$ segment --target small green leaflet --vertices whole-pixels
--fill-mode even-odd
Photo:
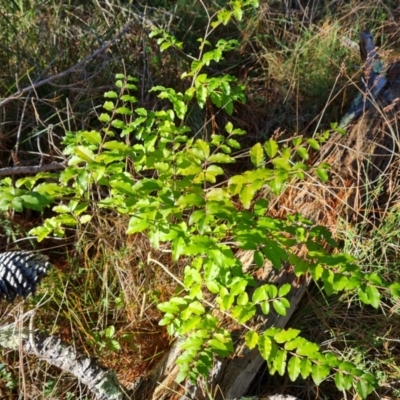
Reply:
[[[247,346],[250,350],[254,348],[258,343],[259,339],[259,336],[257,332],[253,331],[248,331],[245,336],[245,342]]]
[[[271,139],[267,141],[264,146],[266,153],[270,158],[274,158],[276,156],[278,149],[279,148],[277,142]]]
[[[290,329],[286,330],[283,329],[279,332],[275,334],[274,339],[277,343],[283,343],[288,342],[294,339],[299,335],[300,331],[300,330],[289,328]]]
[[[105,98],[118,98],[118,94],[114,91],[107,91],[109,92],[105,92],[104,95]]]
[[[319,364],[314,364],[311,372],[314,383],[318,386],[329,374],[330,373],[330,369],[328,366]]]
[[[264,360],[268,360],[269,356],[271,352],[272,347],[272,343],[271,338],[264,334],[260,336],[258,340],[258,345],[260,353]]]
[[[253,260],[257,267],[262,267],[264,263],[264,257],[262,252],[260,251],[255,251],[253,255]]]
[[[75,152],[78,157],[85,161],[89,162],[93,162],[95,157],[94,153],[88,148],[83,146],[78,146],[75,148]]]
[[[236,320],[237,318],[238,322],[242,324],[245,323],[253,317],[256,313],[256,309],[254,305],[255,304],[248,303],[247,304],[242,306],[240,305],[236,305],[232,311],[232,315]]]
[[[348,390],[352,387],[353,379],[352,375],[348,374],[344,374],[338,371],[335,375],[334,380],[337,388],[342,391],[343,390]]]
[[[312,365],[310,360],[308,358],[304,358],[301,360],[300,371],[301,375],[303,379],[306,379],[310,374],[312,369]]]
[[[149,224],[147,220],[146,219],[133,216],[130,220],[128,225],[127,234],[131,234],[140,232],[148,228]]]
[[[285,316],[286,314],[286,309],[283,303],[279,300],[274,300],[273,303],[273,307],[276,312],[280,315]]]
[[[321,167],[319,167],[316,169],[316,173],[318,177],[319,177],[322,182],[327,182],[329,180],[329,176],[327,170]]]
[[[229,355],[233,352],[233,345],[230,337],[228,338],[224,336],[220,335],[214,335],[214,339],[208,340],[208,344],[213,351],[217,354],[223,357],[225,357]]]
[[[290,380],[293,382],[297,379],[300,374],[301,368],[301,359],[295,356],[292,356],[289,361],[288,364],[288,372]]]
[[[301,146],[296,149],[297,154],[302,158],[302,159],[307,160],[309,159],[309,155],[306,148],[305,148]]]
[[[274,367],[277,371],[280,376],[283,376],[285,372],[286,367],[287,353],[285,350],[281,349],[279,349],[276,353],[276,354],[273,360]]]
[[[249,209],[251,205],[251,203],[257,191],[251,184],[250,184],[243,186],[239,194],[240,201],[241,201],[243,206],[245,209]]]
[[[311,139],[307,139],[308,144],[315,150],[319,150],[320,149],[320,145],[317,140],[310,138]]]
[[[263,149],[260,143],[258,143],[252,147],[250,151],[250,155],[251,161],[256,168],[262,166],[264,162],[264,154]]]
[[[376,287],[369,285],[371,286],[367,286],[366,291],[367,297],[368,295],[369,304],[370,304],[376,309],[378,309],[380,304],[380,293]]]
[[[307,342],[301,345],[297,348],[296,353],[297,354],[301,356],[310,356],[315,353],[319,351],[319,347],[317,344],[310,342],[307,341]]]

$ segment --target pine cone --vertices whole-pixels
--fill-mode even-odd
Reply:
[[[14,301],[15,297],[19,295],[25,298],[30,294],[35,293],[37,285],[51,267],[47,257],[37,253],[33,253],[25,251],[16,251],[12,252],[0,253],[0,299],[3,298],[10,302]]]

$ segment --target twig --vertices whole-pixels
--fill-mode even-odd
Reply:
[[[4,99],[5,100],[0,101],[0,107],[4,106],[13,100],[20,98],[21,96],[30,91],[38,88],[43,85],[62,77],[72,72],[83,65],[90,60],[94,58],[108,48],[128,31],[132,24],[132,22],[130,22],[112,39],[99,49],[94,52],[75,65],[68,69],[64,71],[32,84],[29,86],[19,90],[15,93],[9,97]]]

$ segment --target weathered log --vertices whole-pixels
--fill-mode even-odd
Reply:
[[[8,325],[0,326],[0,346],[13,350],[17,350],[21,348],[25,354],[29,354],[44,360],[60,369],[73,375],[93,393],[98,400],[124,400],[130,397],[119,383],[114,372],[100,366],[95,360],[76,352],[72,345],[68,345],[55,336],[50,336],[33,329],[32,324],[29,328],[21,326],[20,321]]]

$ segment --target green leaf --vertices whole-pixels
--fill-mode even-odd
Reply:
[[[166,42],[165,42],[161,44],[160,49],[161,52],[165,51],[167,49],[172,46],[172,43]]]
[[[198,301],[193,301],[188,305],[188,309],[194,314],[199,315],[203,315],[205,312],[206,311],[203,305]]]
[[[201,206],[205,204],[205,201],[203,197],[197,194],[193,193],[189,194],[183,195],[178,198],[177,203],[178,205],[189,206]]]
[[[108,338],[110,338],[114,337],[115,333],[115,326],[112,325],[108,327],[105,332],[105,336]]]
[[[196,97],[200,108],[203,108],[205,104],[207,97],[207,88],[203,85],[201,84],[197,87],[196,92]]]
[[[197,90],[193,87],[188,88],[185,92],[185,100],[191,100],[193,97],[196,91]]]
[[[222,23],[223,25],[227,25],[230,20],[232,16],[233,12],[229,11],[224,8],[218,12],[217,17],[218,21]]]
[[[202,159],[208,159],[210,154],[210,148],[208,143],[201,139],[197,139],[194,146],[202,152]]]
[[[365,290],[365,286],[363,285],[358,288],[358,295],[360,300],[365,304],[369,304],[370,301],[368,296]]]
[[[339,368],[340,370],[348,372],[352,372],[356,367],[355,364],[347,361],[343,361],[345,362],[340,363]]]
[[[253,260],[257,267],[261,268],[264,264],[264,257],[262,252],[260,251],[255,251],[253,255]]]
[[[247,346],[250,350],[254,348],[258,343],[259,339],[259,336],[257,332],[253,331],[248,331],[245,336],[245,342]]]
[[[209,281],[209,279],[206,283],[207,288],[211,293],[215,294],[219,293],[220,289],[220,287],[218,283],[214,281]]]
[[[301,356],[310,356],[314,354],[319,351],[319,347],[317,344],[310,342],[307,341],[307,342],[299,346],[296,350],[296,354],[300,355]]]
[[[92,217],[92,215],[84,214],[86,215],[81,215],[79,219],[79,220],[81,224],[85,224],[91,221]]]
[[[112,111],[114,108],[114,103],[110,101],[106,101],[103,105],[103,108],[107,110],[108,111]],[[109,114],[105,114],[103,115],[107,115]]]
[[[320,149],[320,145],[317,140],[310,138],[311,139],[307,139],[308,144],[315,150],[319,150]]]
[[[264,154],[263,149],[260,143],[257,143],[252,147],[250,151],[250,155],[251,161],[255,167],[259,167],[262,166],[264,159]]]
[[[89,162],[93,162],[95,157],[94,153],[88,148],[83,146],[77,146],[75,149],[75,154],[80,158],[85,161]]]
[[[330,368],[328,366],[319,364],[314,364],[312,368],[312,370],[311,374],[314,382],[317,386],[328,376],[330,372]]]
[[[373,390],[374,389],[372,385],[369,384],[369,382],[363,380],[359,380],[356,384],[356,388],[357,392],[361,397],[363,399],[367,398],[367,397]]]
[[[198,315],[194,315],[184,321],[179,329],[179,333],[182,335],[186,334],[191,331],[192,331],[200,326],[202,322],[202,317]]]
[[[273,363],[275,368],[280,376],[283,376],[285,372],[286,367],[287,353],[285,350],[281,349],[279,349],[276,353],[275,358],[274,356]]]
[[[234,158],[226,154],[220,153],[215,153],[217,154],[212,154],[208,159],[207,161],[210,163],[212,162],[221,163],[235,163],[236,161]]]
[[[157,308],[161,311],[165,313],[175,314],[179,312],[180,310],[181,309],[177,306],[179,305],[174,304],[170,301],[166,302],[164,302],[157,305]]]
[[[280,270],[282,266],[282,262],[288,261],[288,257],[286,251],[281,247],[277,244],[277,242],[270,240],[265,240],[265,245],[262,249],[262,250],[264,254],[272,263],[275,269]]]
[[[233,13],[235,17],[238,21],[241,21],[242,20],[243,12],[241,8],[239,7],[235,7],[233,11]]]
[[[108,91],[104,93],[104,97],[107,98],[118,98],[118,94],[114,91]]]
[[[256,303],[256,304],[269,299],[268,289],[268,285],[262,285],[255,290],[252,297],[253,302]]]
[[[242,306],[244,306],[248,304],[249,302],[249,297],[247,292],[244,292],[239,295],[237,299],[237,305]]]
[[[279,148],[277,142],[272,139],[270,139],[265,143],[264,147],[267,154],[270,158],[274,158],[275,157],[277,153]]]
[[[230,287],[231,291],[231,294],[235,296],[240,294],[244,292],[246,290],[247,286],[247,281],[248,280],[237,277],[238,278],[234,278],[233,283]]]
[[[300,372],[303,379],[306,379],[310,374],[312,370],[312,366],[311,361],[307,358],[303,358],[301,361],[300,368]]]
[[[242,204],[245,209],[249,209],[251,205],[251,203],[256,193],[257,192],[252,185],[249,184],[244,186],[243,187],[239,194],[239,198],[242,203]]]
[[[20,201],[21,199],[23,203],[22,203],[24,207],[33,210],[39,211],[43,211],[44,208],[50,204],[49,200],[44,196],[39,193],[35,192],[31,192],[29,193],[21,196]]]
[[[110,340],[107,345],[107,347],[111,350],[116,352],[121,350],[121,346],[119,342],[116,340]]]
[[[393,297],[394,297],[395,301],[396,300],[400,298],[400,283],[394,283],[389,286],[391,287],[389,287]]]
[[[294,339],[299,335],[300,331],[300,330],[289,328],[290,329],[286,330],[283,329],[274,336],[274,340],[278,343],[283,343],[288,342]]]
[[[180,236],[176,238],[175,238],[172,243],[172,250],[173,260],[176,261],[179,259],[180,255],[184,252],[186,244],[184,238]]]
[[[334,377],[335,384],[338,389],[339,390],[341,391],[346,390],[350,389],[345,387],[345,381],[344,376],[341,372],[337,371]],[[351,383],[350,386],[351,388]]]
[[[225,129],[227,133],[232,134],[233,130],[233,124],[230,122],[229,122],[225,125]]]
[[[327,170],[323,168],[318,167],[316,171],[317,176],[319,177],[322,182],[327,182],[329,180],[329,176]]]
[[[273,165],[277,168],[281,169],[285,171],[291,171],[292,168],[290,164],[287,159],[283,158],[284,157],[280,157],[278,158],[274,158],[272,161]]]
[[[99,117],[98,116],[99,121],[107,123],[108,122],[112,119],[111,118],[108,114],[102,113],[101,113]]]
[[[92,130],[93,131],[88,131],[84,132],[82,136],[90,143],[96,145],[97,145],[101,144],[102,140],[102,138],[99,132]]]
[[[233,318],[237,319],[240,324],[242,324],[246,322],[252,318],[256,313],[256,309],[254,305],[255,304],[248,303],[244,305],[236,305],[232,311],[232,314]]]
[[[268,360],[271,352],[272,347],[272,343],[271,338],[264,334],[260,336],[258,340],[258,345],[260,353],[264,360]]]
[[[301,146],[296,149],[297,154],[302,158],[302,159],[307,160],[309,159],[309,155],[307,149]]]
[[[286,309],[285,307],[280,300],[274,300],[273,303],[273,307],[277,313],[283,316],[287,315],[286,314]]]
[[[132,234],[136,233],[141,232],[149,227],[149,223],[147,219],[134,216],[132,216],[130,220],[128,225],[127,234]]]
[[[376,287],[369,285],[371,286],[367,286],[366,291],[367,297],[368,295],[369,304],[371,304],[374,308],[378,309],[380,304],[380,293]]]
[[[291,381],[293,382],[297,379],[300,374],[301,368],[301,359],[295,356],[292,356],[289,361],[288,364],[288,374]]]
[[[268,315],[270,311],[270,305],[269,301],[265,301],[261,303],[260,302],[260,306],[262,311],[265,315]]]
[[[291,351],[308,342],[305,338],[299,337],[297,337],[291,341],[287,342],[286,342],[284,346],[286,350]]]
[[[210,347],[214,352],[220,356],[225,357],[229,356],[233,351],[233,346],[230,336],[229,338],[225,336],[219,335],[215,334],[217,335],[214,335],[214,339],[212,339],[207,342]]]
[[[287,295],[291,290],[292,288],[291,284],[286,283],[280,287],[278,292],[278,296],[282,297]]]

